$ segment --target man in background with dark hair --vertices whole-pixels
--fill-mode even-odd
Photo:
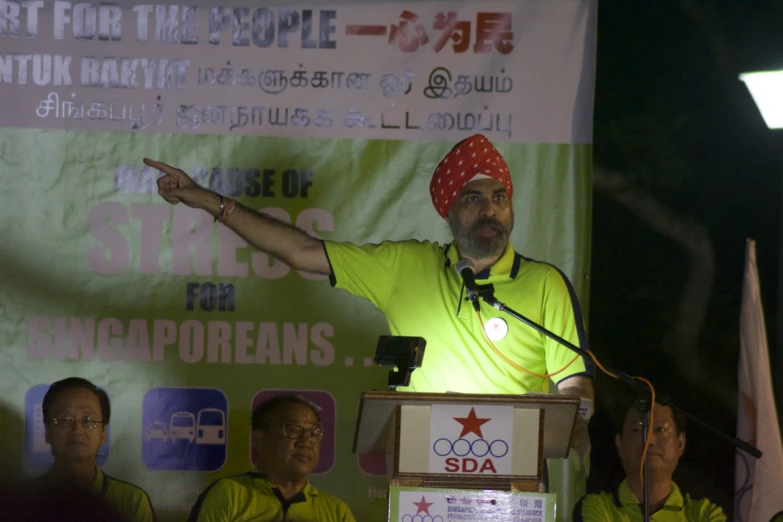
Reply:
[[[647,464],[649,471],[649,512],[653,521],[660,522],[726,522],[726,516],[721,508],[705,499],[696,500],[682,493],[672,477],[685,448],[685,417],[669,407],[656,403],[651,417],[652,433],[647,454]],[[636,401],[617,418],[615,442],[626,476],[618,488],[597,494],[586,495],[575,506],[573,516],[575,522],[627,522],[643,520],[641,501],[643,497],[643,485],[640,474],[642,453],[644,448],[642,425],[644,403]]]
[[[109,423],[111,411],[107,394],[88,380],[76,377],[70,377],[52,384],[43,399],[42,410],[45,426],[46,442],[50,444],[54,462],[53,467],[42,476],[11,489],[1,500],[0,517],[4,520],[19,520],[23,514],[30,520],[73,520],[68,514],[82,512],[81,519],[89,519],[83,512],[92,510],[106,514],[105,520],[125,520],[129,522],[151,522],[156,519],[148,494],[141,488],[106,475],[96,464],[99,449],[106,442],[106,427]]]
[[[320,455],[320,442],[324,435],[317,412],[308,401],[293,395],[277,395],[258,405],[251,414],[252,446],[258,471],[221,479],[211,484],[199,497],[187,520],[195,522],[290,520],[313,522],[356,522],[351,512],[343,501],[316,488],[308,482],[308,476],[318,463]]]

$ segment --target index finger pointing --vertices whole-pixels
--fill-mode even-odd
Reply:
[[[167,164],[153,160],[148,158],[144,158],[143,162],[147,165],[163,172],[167,174],[172,174],[179,170]]]

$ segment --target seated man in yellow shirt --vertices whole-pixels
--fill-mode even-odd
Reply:
[[[278,395],[263,402],[254,409],[251,420],[252,432],[252,447],[256,460],[258,471],[221,479],[211,484],[199,497],[187,520],[195,522],[266,521],[292,520],[306,522],[356,522],[351,512],[343,501],[316,488],[308,482],[308,475],[317,466],[320,456],[320,442],[324,434],[316,411],[310,403],[294,395]]]
[[[50,444],[54,460],[53,467],[42,476],[11,489],[0,500],[0,520],[95,520],[85,515],[84,510],[91,510],[90,517],[95,517],[99,511],[109,517],[98,519],[134,522],[153,522],[156,518],[148,495],[144,490],[132,484],[118,480],[104,473],[96,464],[99,449],[106,442],[106,429],[111,413],[108,395],[88,380],[72,376],[52,384],[44,397],[42,405],[46,442]]]
[[[685,448],[685,416],[667,407],[656,403],[651,417],[652,431],[647,457],[649,472],[649,507],[650,519],[655,522],[723,522],[727,519],[722,509],[706,499],[697,500],[682,492],[671,479]],[[643,520],[641,501],[643,493],[640,469],[643,447],[642,416],[637,402],[626,410],[623,424],[618,423],[615,443],[627,477],[616,489],[596,494],[588,494],[575,505],[573,516],[574,522],[634,522]]]

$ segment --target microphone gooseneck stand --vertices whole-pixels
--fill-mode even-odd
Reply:
[[[589,352],[571,343],[517,312],[498,300],[494,296],[494,288],[492,284],[476,284],[475,291],[470,293],[466,300],[471,301],[475,309],[479,310],[479,298],[483,299],[489,305],[517,319],[583,357],[590,358]],[[642,419],[643,441],[646,446],[650,419],[651,396],[649,387],[642,381],[627,374],[607,367],[603,368],[625,383],[640,396],[645,398],[636,404],[641,407]],[[656,402],[677,411],[717,435],[728,441],[737,448],[758,459],[762,456],[762,452],[750,444],[723,432],[673,403],[669,398],[656,395]],[[649,506],[649,472],[645,458],[643,464],[643,501],[642,510],[645,522],[650,521]]]

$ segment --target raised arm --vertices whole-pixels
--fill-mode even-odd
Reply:
[[[327,257],[321,242],[295,227],[272,217],[248,208],[237,202],[235,208],[223,223],[252,245],[265,252],[279,258],[295,269],[322,274],[330,274],[330,268]],[[219,195],[199,186],[182,170],[160,162],[145,158],[143,163],[164,173],[157,181],[159,194],[169,203],[174,204],[181,202],[190,207],[202,209],[216,217],[220,211],[221,199]],[[223,199],[228,204],[228,198]]]

